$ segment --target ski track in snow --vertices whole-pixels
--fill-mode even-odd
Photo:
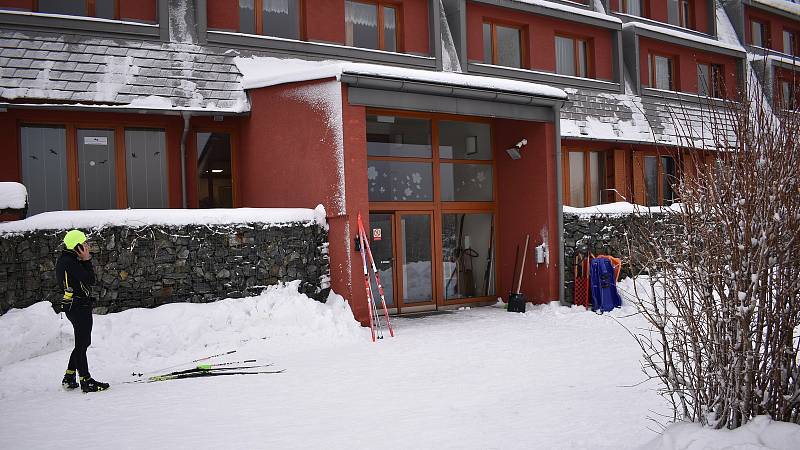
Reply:
[[[612,449],[634,448],[657,436],[649,430],[651,411],[666,412],[666,405],[648,384],[630,387],[642,380],[638,348],[618,320],[633,328],[643,322],[637,317],[622,318],[630,309],[602,315],[552,304],[530,308],[527,314],[511,314],[497,307],[474,308],[426,318],[399,318],[394,321],[397,336],[372,344],[365,329],[356,327],[344,302],[322,305],[289,293],[284,307],[274,291],[267,300],[226,300],[220,305],[177,305],[95,318],[94,344],[88,353],[93,376],[113,384],[109,391],[97,394],[61,391],[59,383],[72,341],[69,325],[60,347],[49,353],[5,365],[0,372],[0,448],[109,448],[204,448],[573,448]],[[218,361],[257,358],[287,372],[281,374],[204,378],[141,384],[119,384],[134,371],[152,370],[231,349],[239,351]],[[36,327],[36,314],[14,323]],[[0,318],[0,330],[11,322],[4,316]]]

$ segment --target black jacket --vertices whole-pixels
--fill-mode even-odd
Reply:
[[[76,304],[91,304],[91,287],[95,282],[95,275],[91,261],[80,261],[76,252],[72,250],[64,250],[58,259],[55,268],[57,280],[61,289],[66,292],[72,291],[71,299]],[[68,303],[70,300],[69,296],[65,294],[63,302]]]

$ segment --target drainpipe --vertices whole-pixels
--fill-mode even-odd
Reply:
[[[183,111],[182,116],[184,120],[184,124],[183,129],[180,146],[181,160],[181,174],[182,196],[182,208],[186,209],[188,206],[186,179],[186,140],[189,132],[191,112],[187,111]]]
[[[555,136],[555,159],[557,195],[557,226],[558,238],[559,284],[559,304],[564,304],[565,298],[565,289],[564,285],[565,281],[564,268],[565,261],[564,248],[563,197],[563,186],[562,179],[563,177],[561,159],[560,111],[563,104],[556,103],[553,107],[555,118],[554,122]]]

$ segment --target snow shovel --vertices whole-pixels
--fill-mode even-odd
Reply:
[[[526,239],[524,248],[522,262],[520,269],[519,278],[517,282],[516,292],[510,293],[508,301],[508,306],[507,310],[510,312],[517,312],[522,313],[526,312],[526,306],[527,300],[524,294],[520,293],[521,289],[522,280],[529,241],[529,235],[526,235]],[[516,259],[515,261],[515,268],[516,266]]]

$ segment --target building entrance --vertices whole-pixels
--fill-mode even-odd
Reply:
[[[495,268],[494,263],[495,243],[494,163],[490,123],[486,120],[448,116],[372,111],[367,113],[367,168],[370,209],[368,234],[389,307],[396,313],[432,310],[454,305],[494,300]]]
[[[410,212],[405,211],[390,213],[370,213],[370,229],[368,233],[374,258],[383,284],[387,305],[396,312],[433,309],[436,305],[434,299],[434,266],[432,234],[433,224],[431,212]],[[373,291],[378,293],[377,286],[373,285]]]

